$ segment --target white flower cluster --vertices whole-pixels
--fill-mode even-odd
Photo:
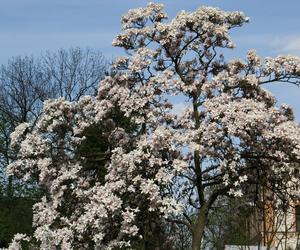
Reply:
[[[22,242],[27,242],[31,239],[29,237],[24,234],[18,234],[20,233],[16,234],[15,233],[13,240],[9,245],[9,250],[22,250]]]

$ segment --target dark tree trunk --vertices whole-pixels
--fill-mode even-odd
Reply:
[[[192,250],[199,250],[201,246],[203,235],[204,237],[204,231],[208,217],[209,205],[208,203],[205,203],[201,208],[197,216],[197,217],[196,221],[193,227],[192,236]]]

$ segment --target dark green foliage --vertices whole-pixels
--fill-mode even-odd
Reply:
[[[206,240],[207,246],[212,247],[212,249],[223,250],[226,245],[250,245],[254,239],[252,239],[251,230],[253,226],[251,219],[254,212],[254,207],[247,205],[247,202],[241,198],[242,199],[238,199],[228,200],[224,199],[215,205],[210,214],[206,234]]]
[[[80,158],[85,171],[91,171],[91,174],[96,176],[99,181],[103,183],[106,172],[105,164],[108,159],[108,150],[109,146],[107,138],[103,135],[103,131],[97,126],[93,126],[86,129],[83,134],[86,138],[81,144],[76,153],[76,157]]]
[[[131,134],[137,129],[132,123],[129,118],[124,116],[124,115],[119,109],[115,108],[110,114],[110,118],[101,124],[101,128],[99,125],[90,126],[81,134],[86,138],[80,145],[75,153],[77,158],[80,159],[81,163],[84,168],[84,171],[90,171],[92,175],[96,176],[98,181],[104,183],[104,178],[106,174],[106,166],[105,166],[109,159],[111,154],[111,150],[116,142],[112,140],[109,136],[112,131],[117,127],[123,128],[126,133]],[[127,145],[129,149],[131,145]]]
[[[27,198],[15,198],[11,199],[5,198],[1,198],[0,201],[0,248],[7,247],[9,242],[11,242],[11,240],[16,233],[23,233],[29,235],[31,235],[33,231],[32,226],[32,205],[37,201]]]

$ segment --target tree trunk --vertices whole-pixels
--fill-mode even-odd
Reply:
[[[12,199],[13,195],[13,183],[12,176],[9,176],[8,178],[7,193],[7,197],[10,199]]]
[[[204,233],[204,231],[208,217],[208,213],[209,207],[208,203],[205,203],[201,208],[197,216],[197,218],[195,223],[193,227],[192,236],[192,250],[200,250],[202,240]]]

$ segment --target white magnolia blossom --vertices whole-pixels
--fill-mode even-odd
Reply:
[[[20,144],[21,143],[23,139],[22,137],[27,129],[29,128],[29,124],[27,123],[22,123],[16,127],[14,132],[12,133],[11,134],[11,144],[12,146],[16,146]]]
[[[22,242],[28,242],[30,239],[30,237],[29,237],[24,234],[17,233],[16,235],[15,233],[13,240],[9,245],[9,249],[12,250],[22,250]]]

